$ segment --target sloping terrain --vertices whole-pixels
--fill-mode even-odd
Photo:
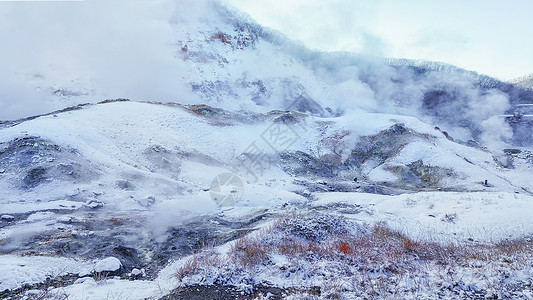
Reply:
[[[533,89],[533,75],[530,74],[510,81],[512,83],[516,85],[521,86],[528,89]]]
[[[442,63],[374,58],[348,53],[322,53],[310,50],[258,24],[232,9],[213,1],[186,1],[169,22],[175,39],[171,46],[176,68],[148,80],[142,97],[133,93],[129,99],[102,100],[113,94],[98,79],[65,81],[44,72],[30,81],[37,89],[68,108],[18,120],[0,120],[0,297],[12,298],[61,299],[181,299],[244,298],[287,299],[342,298],[527,298],[532,296],[533,173],[532,122],[524,111],[533,103],[533,91]],[[172,92],[160,98],[159,85]]]
[[[23,254],[78,259],[83,259],[86,271],[66,268],[72,282],[85,274],[96,274],[90,262],[112,257],[120,260],[120,268],[108,273],[145,279],[156,278],[159,270],[171,260],[191,254],[208,245],[221,245],[245,235],[264,222],[294,209],[318,210],[349,216],[361,222],[388,221],[394,228],[420,231],[421,237],[435,230],[445,239],[453,237],[460,241],[517,238],[530,235],[531,182],[527,179],[533,163],[530,151],[514,149],[498,156],[480,148],[457,143],[439,130],[414,118],[395,115],[361,113],[360,117],[373,122],[354,122],[345,117],[321,118],[294,111],[274,111],[266,113],[231,111],[204,106],[116,101],[108,102],[41,117],[0,130],[0,184],[2,188],[0,246],[5,258]],[[2,279],[2,289],[13,289],[56,276],[49,268],[43,275],[20,276],[20,281]],[[413,195],[403,200],[388,195]],[[510,216],[504,224],[496,214]],[[142,269],[143,276],[137,277],[130,272]],[[484,211],[471,215],[467,212],[477,209]],[[5,268],[14,268],[7,259]],[[169,289],[178,283],[170,280]]]
[[[183,1],[168,23],[171,41],[167,48],[159,49],[168,63],[149,78],[137,78],[144,70],[141,63],[131,66],[136,76],[127,81],[128,74],[116,79],[117,88],[101,82],[106,78],[83,69],[62,81],[57,76],[54,68],[39,71],[38,76],[26,75],[33,78],[25,83],[36,88],[49,102],[60,103],[59,107],[122,97],[143,101],[158,101],[191,104],[205,104],[233,111],[241,109],[263,113],[273,110],[296,110],[323,117],[343,115],[359,109],[371,112],[409,115],[435,125],[462,141],[475,140],[493,148],[501,148],[500,140],[516,146],[530,146],[533,141],[530,119],[522,120],[504,119],[518,111],[517,104],[533,104],[533,91],[474,72],[435,62],[369,57],[352,53],[326,53],[310,50],[277,32],[261,26],[247,16],[216,1]],[[118,89],[119,83],[126,86],[136,84],[128,89]],[[75,81],[69,78],[87,78]],[[143,63],[145,57],[137,57]]]

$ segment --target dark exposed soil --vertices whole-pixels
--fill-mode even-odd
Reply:
[[[191,285],[177,289],[168,295],[164,296],[161,300],[186,300],[232,300],[237,299],[241,300],[256,299],[261,296],[274,300],[282,299],[286,296],[296,292],[305,292],[312,295],[320,295],[320,287],[313,287],[304,291],[297,290],[293,288],[285,289],[261,285],[252,286],[247,292],[241,290],[234,286],[206,285]]]

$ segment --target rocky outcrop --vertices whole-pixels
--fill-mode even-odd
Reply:
[[[373,136],[363,136],[351,152],[351,154],[345,162],[345,165],[356,168],[360,168],[365,162],[372,161],[375,166],[380,165],[390,158],[397,154],[406,144],[412,140],[415,134],[401,123],[392,126],[388,129],[381,132]]]
[[[13,183],[21,188],[28,189],[34,188],[47,181],[54,180],[69,181],[75,183],[89,182],[98,176],[96,169],[92,163],[81,157],[75,149],[65,148],[36,136],[28,136],[17,138],[6,143],[0,143],[0,169],[4,175],[11,174],[13,179]]]

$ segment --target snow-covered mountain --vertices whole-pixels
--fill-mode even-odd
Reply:
[[[516,85],[521,86],[528,89],[533,89],[533,74],[529,74],[522,77],[520,77],[510,81],[511,83]]]
[[[109,84],[110,79],[99,73],[81,69],[81,74],[59,77],[56,68],[40,69],[25,75],[26,83],[38,89],[48,100],[64,107],[89,102],[94,103],[103,99],[128,98],[133,100],[171,102],[190,104],[205,104],[230,110],[244,109],[263,113],[275,109],[286,110],[298,98],[302,99],[300,110],[310,112],[316,116],[334,116],[358,109],[372,112],[408,115],[436,125],[464,141],[472,139],[497,149],[500,140],[518,146],[530,145],[533,140],[529,119],[514,122],[502,116],[513,114],[517,104],[533,103],[533,91],[443,63],[371,57],[348,53],[324,53],[310,50],[277,32],[261,26],[245,15],[215,1],[184,1],[176,10],[168,24],[172,39],[164,48],[150,51],[160,51],[164,58],[157,57],[145,63],[140,56],[138,66],[108,65],[112,69],[121,69],[113,85]],[[145,64],[155,65],[155,70],[145,68]]]
[[[46,114],[0,123],[0,254],[0,290],[11,289],[1,296],[17,296],[25,292],[24,283],[36,288],[60,287],[53,280],[66,282],[64,291],[70,298],[99,297],[120,290],[113,298],[161,297],[181,285],[174,276],[184,261],[179,258],[196,253],[207,244],[227,249],[238,239],[290,212],[320,212],[361,224],[387,221],[392,229],[406,231],[414,238],[465,243],[523,239],[532,234],[533,184],[530,179],[533,167],[531,122],[516,110],[533,102],[533,91],[441,63],[374,58],[347,53],[322,53],[311,50],[255,23],[244,15],[217,2],[191,1],[170,19],[175,37],[172,50],[175,70],[150,79],[142,94],[125,92],[128,99],[102,100],[113,94],[97,80],[52,82],[48,73],[33,78],[31,83],[60,103],[73,106]],[[509,284],[532,282],[526,270],[512,274]],[[118,275],[106,287],[93,281],[104,272],[108,276]],[[259,282],[233,282],[250,288],[269,283],[269,278]],[[214,278],[195,274],[189,282],[197,284]],[[309,226],[320,226],[328,217],[311,221]],[[161,96],[157,85],[163,85],[167,98]],[[311,284],[304,278],[295,285]],[[147,96],[151,87],[157,97]],[[281,256],[272,257],[275,266]],[[291,284],[279,284],[290,291]]]

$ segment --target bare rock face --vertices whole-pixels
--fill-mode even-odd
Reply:
[[[46,174],[47,170],[45,168],[41,167],[37,167],[28,171],[26,176],[23,178],[24,187],[29,188],[35,187],[36,186],[43,182],[46,178]]]
[[[419,188],[438,187],[440,180],[444,178],[449,177],[455,176],[453,170],[440,167],[436,166],[425,165],[423,160],[418,160],[405,166],[400,166],[396,167],[388,168],[391,172],[397,175],[400,179],[401,184],[405,185],[406,187]]]
[[[5,143],[0,143],[0,167],[1,173],[10,174],[15,174],[15,184],[23,189],[32,189],[42,184],[53,180],[57,180],[74,183],[84,183],[89,182],[97,178],[98,174],[94,165],[80,155],[77,150],[69,148],[64,148],[50,141],[34,136],[28,136],[17,138]]]
[[[292,153],[285,152],[280,155],[281,163],[283,170],[291,175],[302,176],[319,177],[323,177],[330,178],[335,176],[334,171],[334,167],[319,159],[314,157],[311,155],[301,151],[297,151]]]
[[[405,125],[400,123],[392,126],[388,129],[381,132],[376,135],[362,137],[355,147],[352,151],[351,154],[345,162],[346,165],[358,168],[364,163],[368,161],[373,161],[376,166],[381,164],[399,152],[408,142],[412,141],[415,136],[415,133],[409,130]]]

